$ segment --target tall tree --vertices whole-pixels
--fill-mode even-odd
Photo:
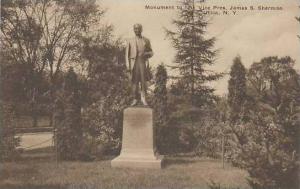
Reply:
[[[169,113],[167,103],[168,105],[167,92],[167,86],[166,88],[167,80],[167,73],[166,69],[163,64],[162,64],[157,67],[157,71],[155,77],[155,85],[153,101],[154,111],[154,122],[155,128],[156,142],[156,146],[160,152],[165,151],[165,149],[170,141],[168,141],[168,127],[167,129],[169,118]]]
[[[246,142],[245,131],[244,127],[246,122],[247,100],[246,70],[242,63],[241,58],[242,57],[238,56],[234,58],[230,73],[230,78],[228,82],[228,90],[227,105],[226,103],[228,114],[224,114],[225,119],[224,122],[225,124],[223,128],[223,132],[226,140],[226,144],[229,145],[227,149],[222,148],[226,151],[227,156],[233,164],[240,158],[242,145]]]
[[[60,1],[54,0],[12,0],[5,0],[1,2],[1,40],[3,47],[9,51],[10,59],[16,63],[29,65],[31,74],[30,80],[32,84],[29,94],[33,103],[36,104],[37,95],[41,94],[38,85],[43,72],[46,72],[49,77],[50,84],[50,98],[54,101],[54,94],[60,73],[63,67],[69,64],[77,63],[79,65],[80,54],[78,51],[82,44],[81,37],[88,35],[101,28],[100,20],[104,12],[100,8],[95,1],[69,0],[64,0]]]
[[[228,103],[231,109],[231,119],[236,119],[235,117],[241,112],[241,108],[246,98],[246,70],[244,66],[241,61],[241,59],[238,55],[233,61],[233,64],[231,68],[230,74],[230,78],[228,82]]]
[[[180,77],[179,76],[180,83],[183,87],[182,89],[189,97],[190,103],[199,105],[212,96],[213,89],[207,85],[207,82],[214,81],[220,78],[222,75],[206,68],[206,67],[214,64],[214,59],[217,53],[217,51],[213,49],[216,38],[215,37],[206,39],[205,35],[208,24],[208,20],[203,10],[196,6],[194,0],[183,0],[181,6],[182,7],[179,11],[179,15],[177,19],[172,21],[177,29],[176,31],[166,30],[167,36],[171,39],[173,46],[177,51],[175,59],[176,66],[173,66],[174,69],[178,70]]]
[[[238,140],[237,142],[241,144],[243,143],[243,135],[242,130],[240,127],[245,119],[246,109],[247,92],[246,91],[246,70],[244,66],[241,61],[241,57],[237,56],[233,61],[233,64],[231,68],[230,74],[230,78],[228,82],[228,98],[227,100],[229,108],[229,123],[231,130],[237,139]]]

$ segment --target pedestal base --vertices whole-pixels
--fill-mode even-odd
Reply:
[[[143,168],[162,169],[162,164],[163,156],[157,155],[155,151],[153,125],[152,109],[147,107],[131,107],[124,110],[123,129],[122,148],[120,156],[119,156],[111,161],[111,167],[130,168]]]
[[[133,158],[127,157],[127,158],[120,156],[119,156],[111,161],[111,165],[112,167],[125,168],[143,168],[156,169],[160,169],[162,168],[162,164],[163,156],[159,156],[155,159],[149,159],[137,158]]]

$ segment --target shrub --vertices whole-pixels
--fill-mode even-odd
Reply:
[[[82,136],[81,113],[81,107],[79,93],[79,87],[76,73],[70,68],[65,77],[64,86],[61,92],[61,96],[58,95],[58,98],[56,99],[54,121],[56,129],[57,129],[56,134],[57,145],[59,158],[67,160],[78,159],[82,141]]]
[[[1,118],[2,116],[1,122],[0,135],[1,133],[0,148],[0,159],[1,161],[8,160],[12,160],[16,158],[18,154],[16,149],[19,145],[20,141],[20,138],[16,137],[15,132],[15,121],[16,117],[15,115],[13,106],[11,104],[2,102],[1,105]]]
[[[92,146],[89,152],[93,155],[101,155],[109,153],[117,153],[121,146],[122,121],[122,115],[124,106],[121,106],[108,100],[110,98],[103,98],[84,109],[83,113],[83,117],[84,132],[85,140],[89,141]]]
[[[234,188],[230,187],[224,187],[219,183],[213,182],[215,181],[210,181],[210,183],[208,183],[208,185],[209,189],[240,189],[237,187]]]

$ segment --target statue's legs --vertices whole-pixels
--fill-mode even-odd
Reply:
[[[135,63],[134,66],[133,71],[132,86],[133,94],[135,99],[134,102],[136,102],[136,100],[140,98],[142,102],[144,105],[148,105],[146,101],[146,92],[147,88],[146,83],[146,77],[145,79],[146,74],[145,73],[146,69],[145,62],[143,59],[144,58],[138,57],[140,58],[137,58]],[[139,98],[139,83],[141,86],[141,95]]]
[[[138,99],[138,94],[139,96],[138,89],[138,83],[133,83],[132,86],[132,92],[134,99]]]
[[[140,76],[141,92],[141,100],[144,106],[145,104],[146,106],[148,105],[146,101],[146,92],[147,88],[146,84],[146,80],[145,75],[146,77],[145,70],[146,70],[145,63],[143,60],[140,64],[140,74],[141,78]]]

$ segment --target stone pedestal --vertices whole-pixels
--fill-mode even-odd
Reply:
[[[153,117],[152,113],[152,109],[147,107],[131,107],[124,110],[123,123],[123,130],[122,147],[120,155],[116,158],[111,161],[111,167],[119,167],[142,168],[151,168],[160,169],[163,157],[156,154],[155,149],[154,140]]]

